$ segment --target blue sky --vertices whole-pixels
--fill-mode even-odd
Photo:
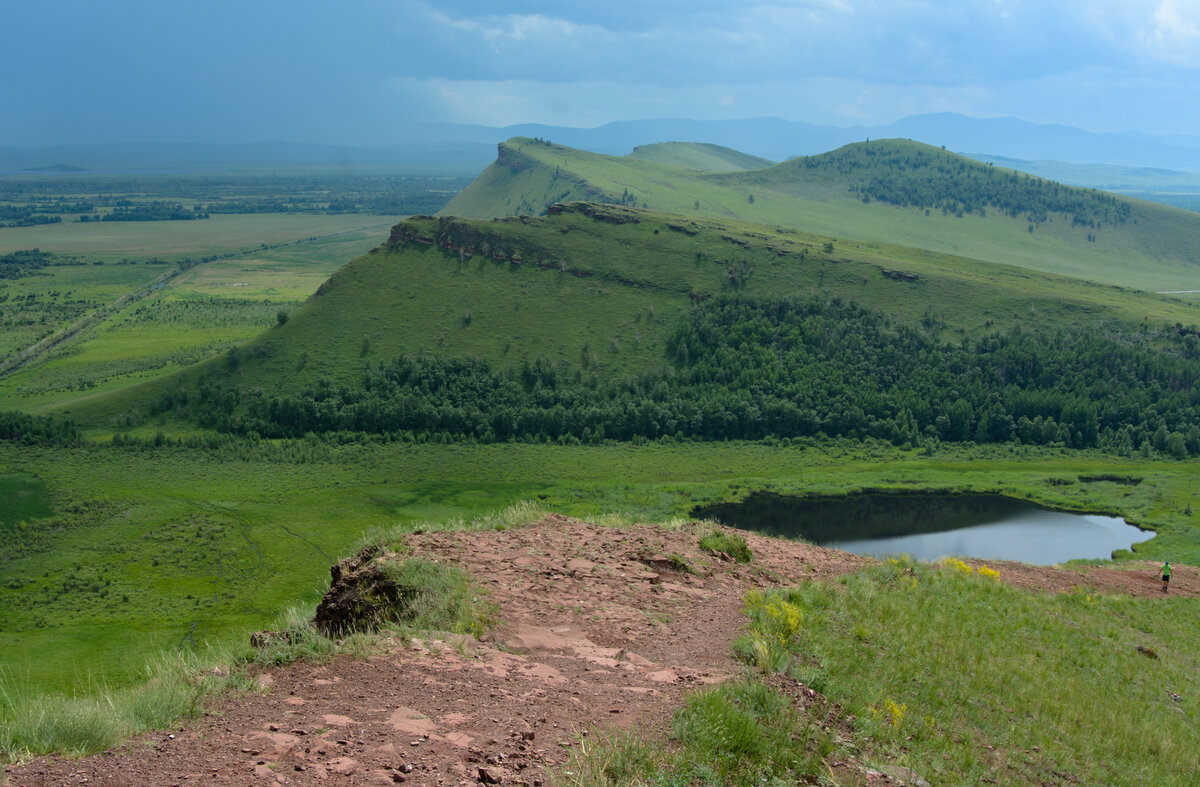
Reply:
[[[1194,134],[1200,132],[1200,0],[958,0],[766,0],[759,2],[652,0],[589,2],[370,0],[318,1],[41,0],[7,3],[0,38],[0,144],[51,144],[129,141],[296,141],[375,145],[393,142],[408,122],[435,121],[497,125],[531,122],[585,127],[638,118],[742,118],[767,116],[839,126],[885,124],[911,114],[950,111],[981,117],[1009,116],[1100,131]]]

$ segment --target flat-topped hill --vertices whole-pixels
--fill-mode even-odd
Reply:
[[[822,155],[798,158],[760,169],[726,172],[701,171],[694,161],[701,148],[677,146],[622,157],[594,154],[535,139],[515,138],[500,145],[498,159],[444,208],[440,215],[481,218],[544,214],[554,203],[583,200],[648,208],[687,216],[745,220],[841,238],[894,243],[1133,288],[1157,291],[1200,290],[1200,214],[1094,190],[1076,188],[983,163],[930,146],[905,140],[883,140],[850,145]]]
[[[629,157],[637,159],[656,162],[703,172],[730,172],[762,169],[772,166],[775,162],[723,146],[706,143],[665,142],[635,147]]]

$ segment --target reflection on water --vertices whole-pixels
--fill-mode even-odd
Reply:
[[[754,493],[741,503],[724,503],[697,509],[692,514],[717,520],[731,526],[772,535],[804,539],[821,545],[876,557],[904,553],[920,559],[933,560],[952,555],[1019,561],[1046,566],[1072,559],[1108,559],[1113,551],[1153,537],[1115,517],[1071,514],[1046,510],[1023,502],[996,495],[869,494],[832,498],[800,498],[767,493]]]

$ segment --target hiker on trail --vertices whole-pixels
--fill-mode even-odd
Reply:
[[[1162,580],[1163,586],[1162,588],[1163,592],[1167,592],[1171,573],[1171,569],[1169,561],[1164,561],[1164,564],[1162,568]]]

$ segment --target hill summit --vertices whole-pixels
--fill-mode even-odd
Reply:
[[[1077,188],[981,162],[910,140],[873,140],[752,170],[750,158],[694,145],[645,146],[630,156],[606,156],[568,148],[543,139],[517,137],[499,145],[497,159],[438,214],[481,219],[545,214],[553,204],[578,200],[637,207],[695,217],[738,219],[845,239],[893,243],[1138,289],[1175,292],[1200,288],[1200,214],[1090,189]],[[715,172],[716,166],[739,167],[736,171]]]

